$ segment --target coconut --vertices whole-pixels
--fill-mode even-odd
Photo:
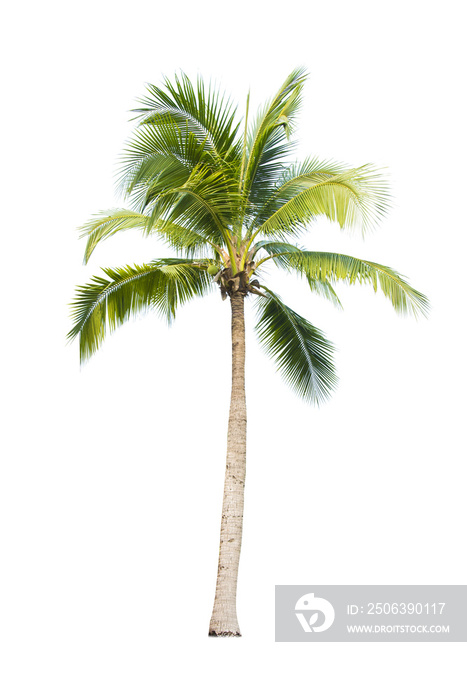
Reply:
[[[219,272],[219,268],[216,265],[212,264],[213,265],[209,265],[209,266],[207,269],[208,274],[214,276]]]

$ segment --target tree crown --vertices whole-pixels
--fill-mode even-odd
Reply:
[[[184,73],[164,82],[163,87],[150,85],[135,111],[136,128],[121,157],[118,186],[131,207],[105,211],[82,226],[82,234],[87,240],[85,254],[86,264],[97,244],[118,232],[137,228],[145,235],[156,235],[184,257],[155,260],[145,265],[103,270],[107,277],[93,277],[89,284],[79,288],[73,305],[74,325],[68,338],[80,337],[81,360],[88,358],[98,347],[106,334],[143,308],[154,308],[171,322],[178,305],[219,286],[223,299],[234,294],[254,295],[258,308],[257,335],[268,353],[275,358],[286,380],[306,399],[317,402],[327,397],[336,384],[331,345],[319,330],[284,304],[277,294],[262,284],[262,266],[269,263],[297,273],[305,279],[310,290],[340,305],[333,283],[367,283],[383,292],[398,313],[426,314],[428,300],[392,268],[344,255],[304,250],[298,240],[317,217],[324,216],[346,229],[359,227],[363,232],[376,224],[388,209],[390,198],[387,184],[381,172],[370,164],[355,168],[311,157],[301,162],[292,161],[294,131],[306,75],[302,68],[292,72],[272,99],[263,106],[249,124],[248,107],[242,124],[230,99],[200,79],[193,83]]]

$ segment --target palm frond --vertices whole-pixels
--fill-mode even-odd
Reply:
[[[239,123],[235,123],[236,110],[233,106],[232,101],[210,84],[206,87],[202,78],[198,78],[195,86],[186,74],[182,73],[172,82],[165,78],[164,89],[151,84],[147,86],[148,94],[140,100],[141,107],[133,110],[139,117],[139,123],[157,127],[168,115],[180,129],[187,129],[201,142],[219,158],[223,160],[239,156],[239,146],[236,141]]]
[[[338,295],[335,290],[331,284],[328,280],[318,280],[311,277],[307,277],[307,279],[310,290],[333,304],[337,309],[343,309],[343,306]]]
[[[349,168],[339,163],[323,162],[316,159],[309,159],[303,163],[292,166],[285,172],[282,178],[251,224],[250,229],[268,235],[296,235],[303,232],[309,222],[323,215],[343,228],[360,227],[363,233],[380,220],[389,208],[390,197],[387,184],[382,173],[371,165],[367,165],[356,168]]]
[[[126,209],[114,209],[101,212],[99,216],[92,219],[80,228],[82,238],[87,237],[84,260],[87,264],[96,247],[100,242],[122,231],[138,229],[145,235],[156,235],[169,244],[178,252],[185,251],[186,255],[208,256],[213,254],[212,249],[215,242],[205,235],[191,228],[186,228],[169,220],[154,217]]]
[[[131,196],[136,208],[150,217],[150,224],[161,218],[184,227],[188,227],[219,244],[226,229],[231,226],[238,210],[241,197],[238,191],[238,181],[235,175],[236,170],[222,163],[213,161],[205,142],[199,142],[193,132],[186,126],[182,128],[166,115],[156,126],[147,123],[138,131],[126,150],[122,161],[121,184],[127,196]]]
[[[190,175],[192,169],[202,164],[205,166],[209,165],[216,170],[219,166],[214,161],[205,141],[199,141],[194,133],[188,129],[186,124],[182,129],[169,115],[158,121],[157,126],[150,124],[143,124],[134,134],[131,140],[127,144],[121,157],[120,176],[119,182],[122,193],[138,198],[138,193],[151,185],[158,183],[161,192],[183,184]]]
[[[114,235],[119,231],[138,229],[146,232],[149,220],[147,216],[127,209],[113,209],[100,212],[98,217],[95,217],[79,228],[81,232],[80,238],[87,237],[86,247],[84,257],[84,262],[87,263],[96,247],[100,242]]]
[[[72,318],[75,324],[67,336],[70,341],[79,335],[81,362],[91,356],[100,346],[108,331],[112,332],[131,317],[141,311],[153,308],[170,322],[174,319],[177,307],[194,297],[204,295],[212,286],[212,278],[206,271],[209,260],[170,259],[153,260],[150,264],[113,269],[102,269],[107,277],[94,276],[88,284],[78,287],[75,299],[71,304],[72,310]]]
[[[220,241],[221,237],[211,236],[203,232],[196,231],[192,228],[183,226],[170,220],[158,219],[154,225],[154,229],[158,236],[166,242],[178,253],[184,253],[186,257],[197,257],[210,258],[213,256],[217,259],[219,250],[216,241]]]
[[[295,245],[276,241],[266,241],[258,241],[251,250],[250,254],[253,260],[259,251],[263,250],[270,254],[256,262],[256,269],[271,259],[273,259],[277,266],[282,267],[287,269],[287,260],[296,255],[300,255],[303,251]],[[317,279],[307,275],[307,280],[311,291],[321,296],[329,301],[338,308],[343,308],[338,296],[328,279]]]
[[[343,281],[350,285],[359,284],[370,284],[376,293],[379,288],[384,296],[389,299],[394,309],[401,314],[411,314],[415,317],[428,315],[429,303],[427,297],[410,286],[405,278],[390,267],[345,255],[334,253],[303,251],[295,253],[285,253],[274,258],[274,262],[280,267],[296,270],[303,275],[310,281],[332,282]]]
[[[296,254],[299,254],[303,250],[295,245],[280,241],[262,240],[255,243],[251,250],[251,256],[254,260],[256,255],[262,249],[270,255],[267,257]]]
[[[307,76],[304,69],[298,68],[291,73],[272,100],[261,110],[248,135],[247,148],[247,163],[244,177],[243,190],[252,203],[260,202],[273,183],[277,180],[284,167],[284,161],[292,151],[293,145],[289,143],[294,124],[301,102],[301,95],[304,82]]]
[[[154,195],[152,189],[147,192],[147,205],[151,225],[161,218],[194,231],[199,235],[217,245],[222,245],[229,235],[228,230],[231,228],[240,196],[232,187],[232,182],[227,183],[223,172],[208,173],[201,167],[193,170],[186,182],[182,185],[164,193]]]
[[[302,398],[317,404],[328,398],[337,385],[337,380],[332,359],[333,346],[316,327],[283,303],[279,297],[266,287],[260,286],[266,297],[257,297],[258,317],[256,328],[260,342],[269,356],[274,359],[283,378]]]

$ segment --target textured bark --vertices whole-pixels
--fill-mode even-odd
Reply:
[[[244,292],[233,292],[231,296],[232,328],[232,388],[227,441],[227,453],[220,540],[218,572],[215,597],[209,632],[213,636],[240,636],[236,610],[236,597],[238,570],[242,535],[245,473],[246,467],[246,426],[247,422],[245,388],[245,345]]]

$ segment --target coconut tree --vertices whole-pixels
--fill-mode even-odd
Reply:
[[[174,249],[176,257],[154,259],[148,263],[105,270],[79,289],[72,304],[74,325],[68,338],[79,337],[80,357],[83,362],[97,350],[106,335],[135,314],[149,307],[171,322],[181,304],[214,290],[231,303],[232,381],[216,595],[208,634],[215,636],[240,636],[236,607],[237,576],[241,544],[246,457],[245,345],[244,300],[256,304],[258,339],[286,381],[306,401],[317,404],[328,398],[336,384],[332,345],[312,323],[290,308],[274,290],[264,284],[262,273],[269,265],[295,273],[305,281],[304,293],[318,293],[340,306],[334,285],[339,282],[368,285],[388,298],[397,313],[426,314],[428,301],[391,267],[333,252],[309,251],[300,242],[317,217],[325,217],[345,230],[357,227],[364,231],[375,224],[386,212],[390,197],[382,174],[371,165],[353,167],[312,157],[299,162],[293,159],[293,133],[306,75],[302,68],[291,73],[277,92],[249,124],[248,106],[242,123],[232,102],[215,88],[199,79],[194,84],[184,73],[158,87],[150,84],[135,113],[135,130],[123,152],[118,184],[128,206],[102,212],[82,227],[82,234],[87,240],[85,254],[86,264],[97,244],[119,232],[138,229],[146,236],[154,235]]]

